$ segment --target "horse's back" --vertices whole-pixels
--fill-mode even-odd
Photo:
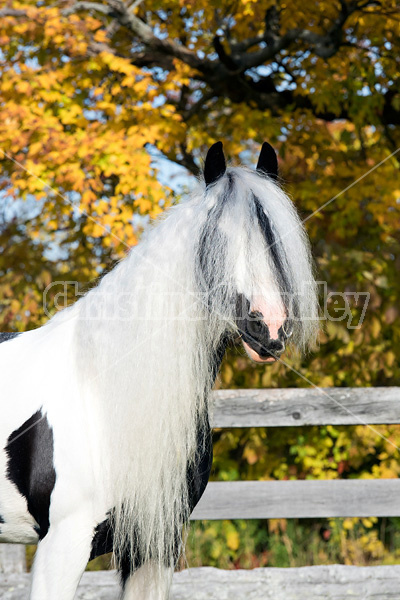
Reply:
[[[35,413],[39,410],[43,401],[43,387],[36,384],[42,379],[42,374],[38,367],[43,363],[40,356],[40,350],[36,350],[35,338],[37,338],[37,331],[22,333],[0,333],[0,378],[1,382],[0,393],[0,446],[3,447],[9,436],[14,430],[18,428]]]
[[[90,469],[86,464],[87,452],[82,415],[77,414],[80,401],[76,396],[76,383],[73,376],[73,327],[60,323],[61,327],[49,325],[30,332],[14,335],[0,335],[0,376],[1,380],[0,405],[0,541],[7,542],[35,543],[47,533],[51,516],[50,505],[55,505],[56,512],[62,515],[73,511],[73,503],[78,504],[81,498],[74,498],[73,490],[85,489],[87,496],[90,483]],[[56,503],[52,495],[56,491]]]

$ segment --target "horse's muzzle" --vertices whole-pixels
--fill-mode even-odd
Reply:
[[[251,345],[243,339],[242,340],[243,345],[248,356],[254,361],[258,363],[263,363],[267,364],[276,362],[284,351],[285,347],[284,343],[279,340],[270,340],[269,344],[265,346],[261,346],[260,344],[253,344]]]

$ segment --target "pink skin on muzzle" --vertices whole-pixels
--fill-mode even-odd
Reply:
[[[269,306],[266,302],[261,299],[256,299],[258,300],[251,305],[251,312],[260,312],[264,317],[263,321],[268,326],[271,339],[278,339],[279,336],[278,331],[285,321],[287,316],[285,308],[281,304],[272,306]],[[271,357],[263,358],[244,341],[242,343],[247,354],[252,360],[258,363],[272,363],[276,362],[276,358]]]
[[[243,341],[242,343],[247,354],[252,360],[258,363],[272,363],[276,362],[276,358],[271,357],[263,358],[256,352],[245,342]]]

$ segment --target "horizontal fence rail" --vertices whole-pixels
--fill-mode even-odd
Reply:
[[[190,569],[174,574],[171,600],[348,600],[399,600],[400,565],[361,567],[339,565],[318,566],[293,568],[262,568],[226,571],[208,567]],[[74,600],[117,600],[119,596],[116,572],[104,572],[85,572]],[[0,600],[28,600],[30,587],[29,576],[25,574],[0,578]]]
[[[202,498],[192,514],[191,519],[196,520],[206,519],[211,520],[223,519],[318,518],[343,517],[400,516],[400,479],[358,480],[351,480],[262,481],[210,482]]]
[[[313,425],[400,424],[400,387],[382,387],[380,388],[325,388],[311,389],[307,388],[293,389],[259,389],[219,390],[213,392],[213,407],[212,425],[217,428],[240,427],[276,427]]]

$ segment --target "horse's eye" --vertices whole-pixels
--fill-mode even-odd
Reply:
[[[262,325],[263,319],[263,314],[258,311],[250,311],[248,315],[250,320],[254,323],[256,323],[260,325]]]
[[[283,333],[286,338],[290,338],[292,336],[293,332],[293,323],[290,319],[286,319],[282,326]]]

